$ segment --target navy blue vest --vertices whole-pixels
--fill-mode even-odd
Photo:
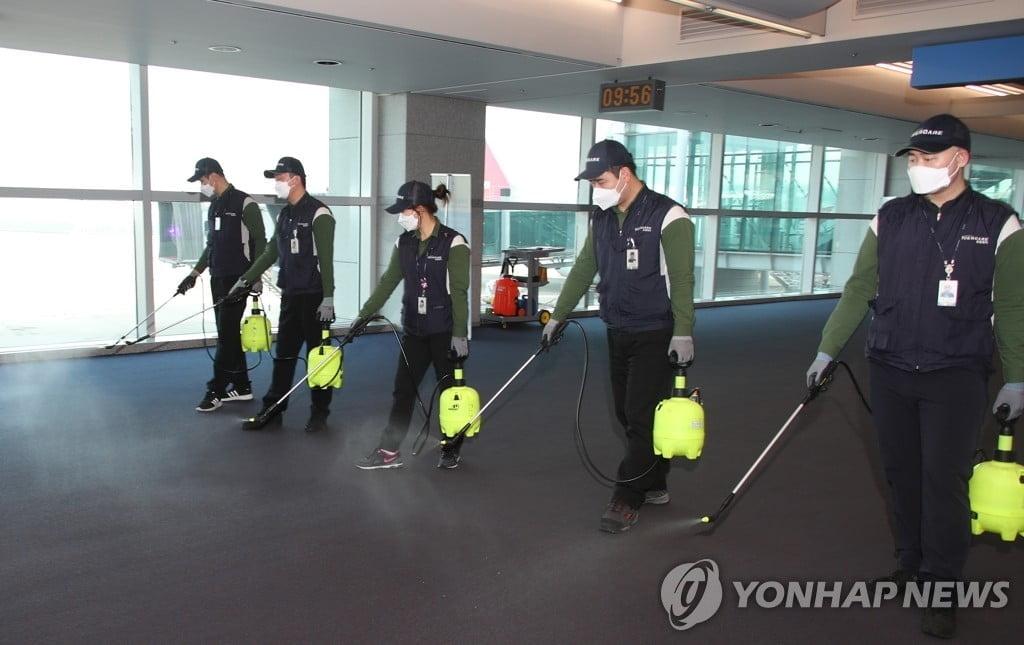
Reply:
[[[306,193],[295,205],[288,204],[282,210],[277,218],[276,233],[279,270],[277,284],[282,290],[283,295],[322,294],[323,290],[318,258],[315,251],[313,239],[313,217],[320,208],[327,208],[323,203]],[[293,238],[298,241],[298,254],[291,252]]]
[[[600,278],[597,288],[600,299],[600,316],[610,329],[633,332],[657,330],[673,327],[673,320],[666,276],[662,272],[661,232],[664,219],[669,210],[679,204],[668,198],[650,190],[645,186],[630,206],[620,232],[617,216],[613,209],[603,210],[595,209],[591,216],[592,234],[597,268]],[[627,269],[627,252],[628,248],[636,248],[639,262],[636,269]]]
[[[992,290],[998,235],[1013,212],[1006,204],[988,198],[968,188],[958,197],[943,205],[941,218],[936,222],[937,207],[924,196],[913,195],[889,201],[879,210],[877,228],[878,250],[878,287],[876,299],[871,303],[874,313],[869,327],[867,354],[870,358],[907,371],[931,371],[949,367],[964,367],[988,371],[994,350]],[[952,278],[958,282],[956,306],[940,307],[937,303],[940,280],[945,279],[944,260],[956,262]]]
[[[437,229],[429,240],[423,255],[419,254],[420,239],[418,231],[406,232],[399,237],[398,250],[404,281],[402,322],[404,331],[410,335],[423,336],[451,332],[453,327],[452,302],[448,287],[448,260],[453,239],[460,233],[438,222]],[[418,314],[418,299],[425,295],[427,304],[426,314]]]
[[[246,200],[251,199],[249,195],[229,185],[225,191],[213,200],[208,209],[207,226],[210,249],[208,260],[210,275],[214,277],[238,277],[249,269],[254,258],[254,243],[243,220],[243,212]]]

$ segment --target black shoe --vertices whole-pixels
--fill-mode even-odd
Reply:
[[[358,468],[365,470],[398,468],[404,466],[398,451],[390,452],[379,448],[372,453],[354,464]]]
[[[250,431],[256,431],[261,430],[270,423],[280,421],[283,410],[275,405],[271,404],[263,407],[257,415],[244,421],[242,425],[243,430]]]
[[[895,583],[899,595],[903,593],[907,584],[911,582],[918,582],[918,577],[916,572],[904,569],[897,569],[888,575],[873,579],[869,584],[873,591],[880,583]]]
[[[219,395],[211,391],[207,391],[201,402],[197,405],[195,409],[200,412],[211,412],[221,407],[222,403],[222,395]]]
[[[311,414],[305,425],[304,431],[308,433],[314,433],[326,431],[328,427],[326,423],[327,413],[319,411],[314,411]]]
[[[445,447],[443,447],[442,452],[437,467],[444,469],[453,469],[457,467],[461,458],[458,450]]]
[[[926,634],[940,638],[946,639],[950,639],[955,635],[956,629],[956,616],[954,607],[944,608],[935,608],[927,607],[924,611],[921,622],[921,631]]]
[[[638,510],[631,507],[622,500],[612,500],[608,505],[600,520],[600,530],[611,533],[620,533],[628,530],[638,521]]]

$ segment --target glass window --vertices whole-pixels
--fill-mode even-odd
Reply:
[[[352,194],[353,187],[357,190],[360,164],[358,131],[360,102],[349,95],[326,87],[157,67],[149,67],[149,84],[151,172],[153,189],[171,191],[198,191],[198,183],[188,184],[196,159],[211,156],[220,162],[228,179],[244,191],[256,194],[273,194],[272,180],[265,179],[262,171],[272,168],[281,156],[297,157],[302,163],[307,174],[307,190],[313,194]],[[332,154],[332,146],[344,146],[346,154]],[[286,118],[282,118],[281,105],[287,105]],[[332,129],[337,132],[336,140],[332,140]],[[357,100],[359,92],[350,92]]]
[[[491,304],[494,292],[495,281],[500,278],[505,249],[535,247],[554,247],[564,249],[537,260],[545,275],[545,281],[539,286],[537,295],[538,309],[552,310],[567,276],[586,238],[589,212],[513,211],[485,210],[483,226],[483,259],[481,273],[482,294],[481,311],[486,313]],[[582,299],[578,308],[597,308],[596,294],[592,290]],[[527,281],[527,266],[512,266],[512,274]]]
[[[574,204],[578,202],[578,186],[574,179],[579,172],[579,155],[581,124],[581,117],[518,110],[488,106],[486,110],[484,201],[505,201],[559,204]],[[543,142],[543,149],[539,153],[536,142]]]
[[[973,188],[991,198],[1012,204],[1015,191],[1014,178],[1014,170],[1010,168],[1004,168],[972,163],[969,166],[969,180]]]
[[[823,213],[875,213],[882,191],[877,186],[877,164],[886,162],[883,154],[835,148],[825,148],[820,206],[819,211]]]
[[[709,167],[711,134],[704,132],[692,132],[647,125],[598,120],[596,124],[596,140],[611,139],[622,142],[631,153],[637,166],[637,174],[651,189],[666,195],[685,205],[697,208],[707,206],[709,178],[708,171]]]
[[[0,82],[8,89],[0,105],[0,137],[3,152],[0,157],[0,185],[20,187],[132,189],[133,183],[130,86],[130,68],[129,64],[5,49],[0,49]]]
[[[719,221],[719,251],[716,265],[715,284],[715,298],[730,298],[744,296],[774,296],[801,292],[801,285],[804,225],[804,218],[740,217],[721,217]]]
[[[134,203],[126,202],[0,198],[0,272],[11,279],[5,282],[4,300],[17,306],[4,306],[0,318],[0,349],[22,348],[46,345],[112,343],[136,323],[136,297],[134,225]]]
[[[813,206],[808,203],[810,180],[811,145],[736,136],[726,136],[723,163],[721,208],[731,210],[775,211],[807,212]]]
[[[817,293],[841,292],[851,273],[863,239],[870,224],[870,220],[842,220],[824,219],[818,221],[818,233],[815,263],[815,271],[812,290]]]

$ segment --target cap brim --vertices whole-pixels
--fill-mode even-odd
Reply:
[[[400,199],[393,204],[385,208],[386,212],[393,214],[398,214],[409,208],[412,208],[412,204],[408,200]]]
[[[187,182],[192,182],[196,181],[202,177],[203,175],[204,174],[198,172],[192,176],[188,179],[187,178]]]
[[[586,180],[592,180],[597,178],[604,174],[605,170],[596,171],[592,170],[583,170],[580,174],[576,176],[575,181]]]
[[[274,178],[277,173],[278,175],[278,171],[274,170],[265,170],[264,173],[264,177],[270,179],[270,178]]]
[[[952,145],[941,143],[936,143],[931,145],[925,144],[914,145],[905,147],[896,152],[894,156],[899,157],[913,150],[930,154],[934,154],[949,149]]]

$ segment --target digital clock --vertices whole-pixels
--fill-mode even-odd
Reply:
[[[647,110],[664,110],[665,86],[665,81],[650,79],[642,81],[605,83],[600,86],[599,99],[599,112],[617,112]]]

